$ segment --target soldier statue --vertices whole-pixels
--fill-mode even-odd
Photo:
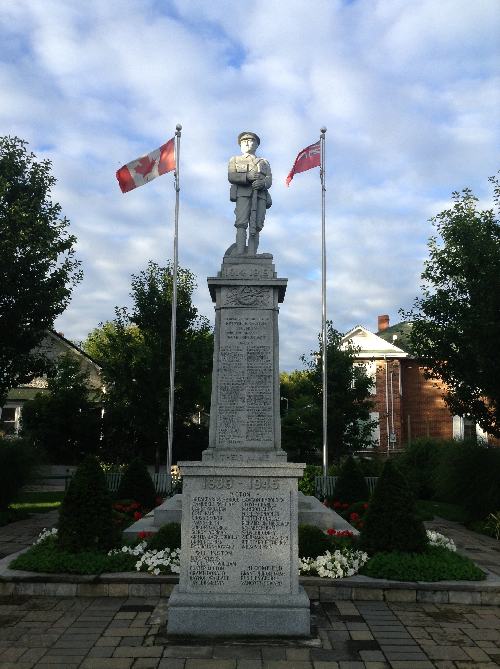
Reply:
[[[260,143],[259,137],[254,132],[243,132],[238,135],[238,141],[243,155],[230,158],[228,168],[228,179],[231,184],[230,193],[230,200],[235,203],[236,248],[231,251],[237,255],[256,255],[259,243],[259,234],[264,225],[266,209],[271,207],[272,201],[268,190],[272,184],[272,177],[270,164],[266,159],[257,157],[255,153]],[[248,247],[246,246],[247,238],[247,228],[248,230]]]

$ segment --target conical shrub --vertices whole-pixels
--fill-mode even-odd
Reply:
[[[156,496],[155,486],[144,462],[139,458],[135,458],[129,463],[122,476],[117,494],[117,499],[125,499],[134,500],[140,503],[145,509],[150,509],[155,506]]]
[[[426,548],[428,543],[425,529],[422,522],[415,517],[415,502],[411,489],[403,476],[390,459],[388,460],[374,490],[360,538],[360,546],[371,555],[382,552],[422,553]]]
[[[369,490],[365,479],[353,456],[349,455],[342,464],[334,492],[334,499],[343,502],[351,504],[356,502],[369,500]]]
[[[117,538],[112,519],[112,500],[107,488],[105,476],[95,456],[88,456],[80,465],[71,481],[67,492],[62,502],[60,509],[58,529],[58,544],[62,549],[72,552],[77,552],[85,550],[107,550],[115,544]]]

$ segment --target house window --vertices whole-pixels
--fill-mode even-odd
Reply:
[[[373,383],[370,389],[370,394],[375,396],[376,392],[376,372],[377,370],[376,361],[355,362],[355,366],[361,368],[364,372],[366,376],[371,379]],[[354,387],[354,380],[353,378],[352,386]]]
[[[369,435],[372,442],[369,446],[365,447],[368,449],[372,449],[378,447],[380,443],[380,433],[379,416],[379,412],[370,412],[369,417],[369,421],[376,421],[376,425],[372,426],[371,434]],[[366,421],[360,421],[361,425],[366,425]]]
[[[471,419],[467,417],[457,416],[453,416],[453,438],[459,440],[481,440],[487,442],[488,436],[486,432],[476,423]]]
[[[14,434],[16,431],[16,407],[5,407],[1,410],[0,421],[2,431],[8,434]]]
[[[463,418],[463,440],[476,440],[476,423],[472,420],[468,418]]]
[[[379,412],[370,412],[370,420],[375,420],[377,421],[376,425],[372,430],[371,438],[373,439],[375,443],[375,447],[377,447],[380,443],[380,429],[379,416]]]

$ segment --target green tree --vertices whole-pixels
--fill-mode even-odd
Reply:
[[[373,445],[372,431],[376,421],[370,420],[371,401],[369,392],[373,382],[365,373],[363,367],[358,365],[356,356],[358,349],[349,342],[342,342],[342,334],[333,328],[330,321],[327,327],[327,359],[328,437],[329,462],[337,461],[347,453]],[[322,425],[322,379],[321,356],[318,352],[311,352],[309,359],[302,358],[307,369],[282,376],[281,396],[288,398],[288,412],[285,407],[282,422],[283,446],[293,459],[304,459],[309,463],[321,463]]]
[[[22,435],[53,463],[74,464],[80,461],[83,455],[97,452],[100,447],[100,406],[97,402],[96,391],[91,389],[88,374],[82,370],[79,360],[70,352],[59,358],[49,373],[47,394],[39,394],[24,406],[22,417]]]
[[[106,387],[104,432],[107,455],[117,460],[129,459],[133,456],[139,456],[148,462],[165,460],[167,448],[172,280],[172,266],[162,267],[150,261],[145,270],[132,277],[132,293],[133,307],[129,310],[125,308],[115,310],[115,319],[102,325],[90,333],[83,347],[102,367]],[[209,408],[213,341],[211,329],[207,320],[199,315],[191,300],[195,285],[194,277],[189,270],[179,269],[178,278],[174,443],[174,462],[178,455],[188,459],[197,457],[208,442],[207,427],[193,423],[193,416]]]
[[[491,210],[477,210],[477,199],[469,189],[453,193],[453,207],[443,211],[431,220],[438,234],[429,239],[429,259],[424,263],[422,297],[416,299],[412,310],[405,315],[413,321],[410,343],[413,352],[424,364],[429,378],[442,380],[446,385],[444,399],[453,414],[470,417],[489,433],[500,438],[500,356],[498,345],[500,338],[500,224],[498,218],[500,203],[500,186],[498,180],[492,177],[497,215]]]
[[[321,446],[321,433],[318,429],[318,419],[321,423],[321,418],[318,412],[318,406],[315,387],[311,372],[307,370],[296,370],[290,373],[284,372],[280,374],[280,385],[282,416],[281,424],[282,434],[282,445],[287,452],[291,460],[297,462],[304,461],[311,464],[319,464],[321,460],[320,450]]]
[[[51,161],[36,162],[34,153],[28,153],[26,142],[16,137],[0,137],[0,405],[9,389],[27,381],[45,371],[44,359],[33,351],[42,340],[46,330],[52,328],[55,318],[64,311],[69,302],[73,286],[80,280],[79,261],[74,259],[75,236],[67,234],[69,220],[61,215],[61,205],[51,202],[51,189],[57,180],[51,175]]]

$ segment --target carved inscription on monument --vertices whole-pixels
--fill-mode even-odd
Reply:
[[[218,477],[207,478],[203,481],[206,488],[193,494],[191,503],[190,526],[188,550],[189,555],[187,580],[189,592],[248,592],[268,594],[272,592],[290,592],[290,491],[268,491],[274,484],[279,488],[280,482],[276,478],[271,486],[270,479],[259,479],[264,488],[256,492],[250,479],[221,478],[219,486]]]
[[[273,404],[273,363],[271,342],[272,312],[265,312],[260,315],[241,315],[236,310],[224,315],[224,339],[220,344],[219,355],[217,410],[217,447],[228,448],[248,447],[272,448],[274,443]]]
[[[232,266],[223,266],[222,271],[222,276],[228,278],[262,279],[267,278],[273,278],[274,274],[275,274],[272,267],[266,267],[261,265],[257,266],[234,265]]]

